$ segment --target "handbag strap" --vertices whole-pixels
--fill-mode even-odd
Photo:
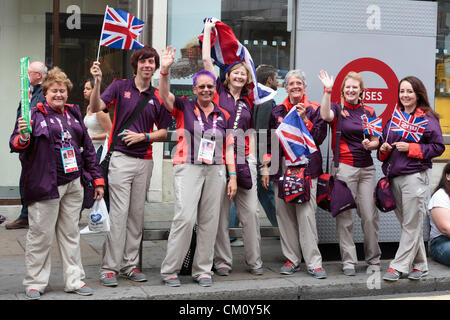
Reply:
[[[144,108],[155,93],[156,89],[152,87],[151,90],[150,94],[143,94],[137,105],[128,119],[120,129],[117,134],[114,138],[109,148],[109,152],[110,152],[114,151],[114,147],[119,138],[119,134],[130,127],[133,122],[134,122],[138,115]]]
[[[328,135],[329,139],[328,137],[327,147],[327,151],[326,168],[326,173],[328,174],[330,170],[329,167],[330,151],[331,131],[331,127],[329,127],[329,130],[330,134]]]
[[[339,151],[341,135],[342,123],[342,118],[341,111],[339,111],[337,116],[337,120],[336,139],[334,157],[334,164],[335,168],[338,168],[339,166]]]

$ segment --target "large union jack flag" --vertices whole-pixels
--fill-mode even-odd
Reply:
[[[122,10],[108,7],[106,9],[101,36],[100,45],[119,49],[130,50],[139,49],[144,46],[136,40],[144,28],[144,22],[138,19],[132,15]]]
[[[420,117],[415,117],[402,111],[395,107],[391,122],[390,129],[401,134],[403,138],[415,142],[419,142],[423,134],[428,123],[427,119]]]
[[[365,115],[362,115],[361,118],[363,122],[362,124],[363,128],[363,132],[364,134],[369,135],[381,137],[382,135],[382,119],[380,118],[369,118]]]
[[[318,150],[316,146],[313,138],[306,127],[303,121],[298,114],[296,109],[294,106],[286,116],[277,128],[276,133],[285,152],[285,156],[287,165],[294,165],[307,162],[305,155],[306,156],[310,155]]]
[[[277,92],[257,82],[256,72],[254,63],[250,54],[246,47],[242,45],[236,37],[231,28],[216,18],[211,18],[211,21],[215,23],[215,27],[211,33],[211,57],[213,61],[220,69],[224,71],[230,66],[237,62],[243,61],[250,67],[252,74],[253,86],[251,94],[249,95],[252,100],[253,98],[256,104],[261,104],[274,98]],[[203,42],[203,32],[198,36],[201,46]]]

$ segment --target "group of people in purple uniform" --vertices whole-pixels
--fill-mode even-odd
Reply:
[[[250,95],[252,76],[250,68],[243,62],[234,63],[225,70],[223,79],[216,73],[211,59],[209,41],[214,24],[206,19],[202,52],[204,69],[193,76],[193,99],[176,96],[170,92],[169,72],[175,58],[175,49],[171,47],[162,50],[161,56],[152,48],[147,46],[134,52],[130,59],[136,76],[130,79],[115,81],[101,94],[102,74],[99,61],[92,64],[91,73],[95,81],[90,98],[91,112],[107,111],[114,104],[114,117],[109,142],[119,135],[111,157],[108,178],[111,228],[103,247],[100,281],[104,286],[118,286],[117,275],[139,283],[148,279],[137,267],[142,229],[145,198],[153,170],[152,143],[165,140],[173,116],[176,121],[177,143],[173,161],[175,208],[165,257],[161,266],[162,282],[171,287],[181,286],[179,275],[196,224],[196,247],[192,267],[192,278],[201,286],[212,286],[212,275],[228,276],[234,267],[228,228],[231,203],[235,204],[237,216],[242,224],[245,260],[249,272],[256,276],[264,274],[261,252],[261,238],[257,205],[258,201],[257,176],[261,177],[261,185],[267,189],[273,185],[276,201],[276,218],[280,232],[281,251],[286,260],[279,273],[289,275],[299,270],[303,258],[307,273],[318,279],[327,278],[318,244],[316,220],[316,200],[317,180],[322,171],[322,158],[320,149],[308,156],[306,163],[294,164],[286,160],[284,151],[280,146],[278,159],[273,159],[269,137],[267,151],[258,166],[254,135],[244,134],[255,127],[252,115],[256,107]],[[383,173],[390,179],[397,206],[395,213],[402,227],[399,249],[383,278],[393,282],[406,273],[409,279],[419,279],[427,274],[428,268],[422,235],[430,184],[431,159],[444,153],[444,144],[438,116],[430,107],[423,83],[416,77],[406,77],[400,81],[398,105],[401,111],[429,120],[420,142],[412,143],[389,129],[389,121],[384,129],[382,138],[363,134],[361,116],[376,117],[375,111],[363,103],[364,81],[358,73],[350,72],[340,85],[341,103],[331,103],[331,91],[334,84],[333,77],[321,70],[318,76],[324,87],[321,103],[310,101],[306,95],[307,81],[302,70],[291,70],[285,75],[284,86],[288,96],[282,103],[273,107],[267,125],[270,133],[277,128],[291,109],[295,108],[318,147],[322,144],[331,126],[333,147],[338,117],[341,122],[341,137],[339,145],[339,165],[332,174],[346,182],[355,200],[363,231],[365,260],[370,269],[380,271],[381,250],[378,241],[378,211],[373,200],[373,193],[376,183],[376,172],[371,154],[374,150],[382,163]],[[55,68],[43,82],[45,102],[32,109],[32,133],[26,133],[26,123],[20,117],[10,140],[11,150],[22,153],[21,161],[31,177],[25,181],[25,196],[31,214],[26,258],[27,274],[24,282],[27,298],[38,299],[48,284],[50,266],[49,253],[51,241],[56,234],[63,258],[66,291],[86,295],[93,294],[83,281],[84,273],[79,256],[79,236],[75,230],[82,194],[79,178],[81,170],[88,170],[94,178],[97,199],[101,199],[104,186],[94,148],[87,135],[78,107],[65,104],[72,84],[62,71]],[[280,177],[289,166],[305,167],[305,173],[311,177],[311,200],[300,204],[288,203],[277,197]],[[335,217],[344,275],[355,276],[358,262],[353,236],[353,210],[346,210]],[[135,108],[144,98],[146,105],[133,123],[124,130],[120,130]],[[60,155],[71,148],[75,152],[76,162],[65,162]],[[151,79],[158,68],[160,72],[159,89],[152,88]],[[42,183],[31,184],[46,179],[47,191]],[[41,218],[51,219],[48,212],[53,212],[51,223]]]

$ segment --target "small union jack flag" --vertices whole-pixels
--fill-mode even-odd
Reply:
[[[365,115],[362,115],[361,118],[363,122],[362,124],[363,128],[363,132],[365,135],[369,135],[381,137],[382,135],[382,119],[380,118],[369,118]]]
[[[101,36],[100,45],[125,50],[131,50],[143,48],[143,45],[136,40],[144,28],[144,22],[136,18],[132,15],[119,9],[107,7],[106,9]]]
[[[401,134],[403,138],[417,143],[421,138],[423,134],[428,123],[427,119],[420,117],[415,117],[402,111],[395,107],[391,122],[390,130]]]
[[[305,163],[306,159],[305,157],[317,151],[318,151],[313,138],[306,127],[303,121],[298,114],[296,109],[294,106],[286,116],[277,129],[276,133],[285,152],[285,156],[286,162],[290,165],[302,163]]]

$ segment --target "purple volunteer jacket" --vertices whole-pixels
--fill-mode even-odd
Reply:
[[[53,143],[50,134],[49,126],[56,126],[55,121],[48,122],[49,106],[40,102],[38,105],[31,110],[32,130],[31,137],[27,144],[23,146],[19,145],[19,135],[17,121],[14,130],[10,138],[10,146],[11,152],[17,152],[21,154],[20,160],[21,160],[24,179],[24,200],[28,205],[34,202],[59,198],[58,185],[58,163],[61,162],[61,155],[58,147],[54,143],[60,143],[60,141],[53,139]],[[73,128],[71,144],[74,148],[78,164],[80,170],[72,177],[75,179],[82,173],[81,168],[89,172],[94,180],[94,185],[99,186],[104,185],[104,180],[98,162],[95,150],[88,134],[82,118],[79,106],[75,105],[65,105],[64,114],[72,119],[71,124]]]
[[[382,169],[384,174],[392,178],[397,176],[410,174],[423,171],[432,168],[432,159],[441,155],[444,151],[445,147],[439,120],[429,113],[424,113],[422,109],[416,108],[414,115],[416,117],[423,117],[429,121],[421,138],[418,143],[415,143],[403,138],[400,133],[394,132],[390,130],[387,142],[392,146],[392,143],[401,141],[409,143],[409,152],[399,152],[394,146],[390,153],[381,153],[380,149],[382,142],[377,153],[379,160],[383,162]],[[385,142],[390,125],[391,120],[389,120],[384,127],[383,132],[383,138]]]
[[[320,116],[320,105],[315,102],[308,101],[306,94],[304,94],[301,102],[307,106],[306,113],[308,120],[305,124],[313,138],[317,147],[320,146],[326,137],[327,133],[327,124]],[[273,108],[269,123],[269,128],[267,142],[268,140],[268,153],[263,161],[271,159],[271,140],[270,133],[273,129],[277,129],[279,125],[287,114],[294,106],[290,102],[288,96],[282,104],[278,105]],[[322,158],[320,150],[308,156],[309,162],[305,174],[311,175],[312,179],[316,178],[323,172],[322,167]],[[270,177],[270,181],[278,181],[279,177],[283,174],[281,167],[282,156],[285,155],[280,143],[279,150],[279,165],[278,172]]]

